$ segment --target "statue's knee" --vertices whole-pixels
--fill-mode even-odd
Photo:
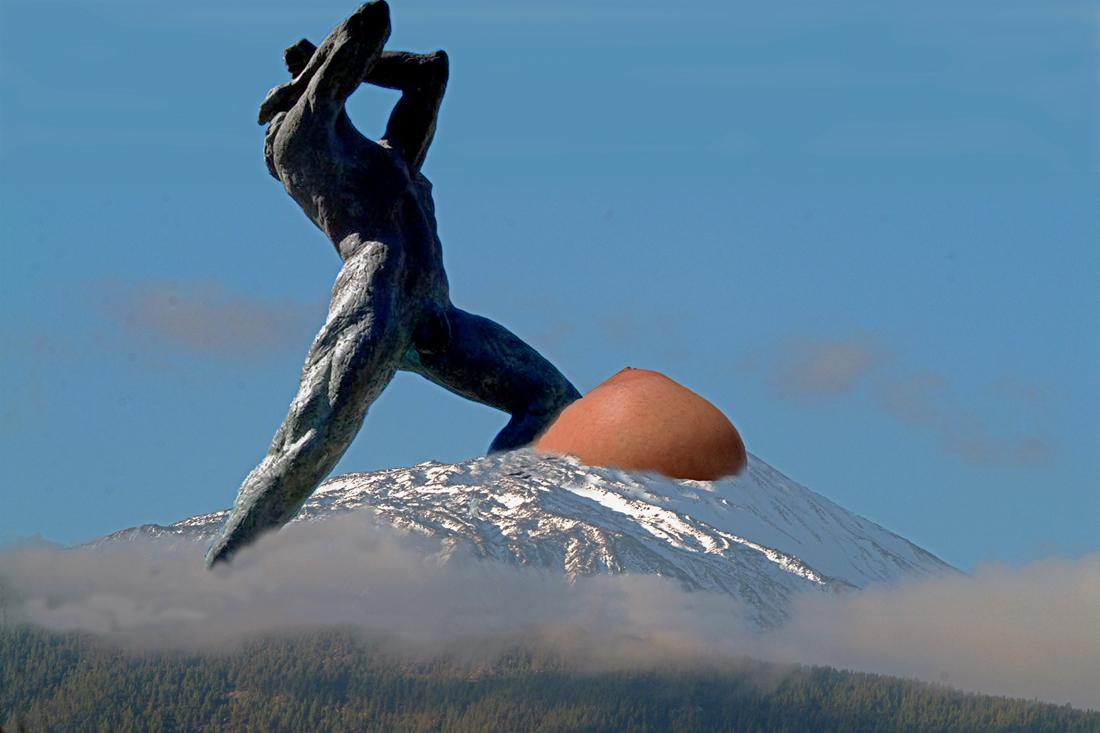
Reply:
[[[359,6],[349,18],[348,21],[357,21],[370,26],[384,25],[388,30],[390,22],[390,12],[388,4],[383,0],[372,0]]]
[[[361,38],[378,39],[382,44],[389,36],[391,31],[390,12],[387,3],[383,0],[373,0],[360,6],[345,22],[345,28],[355,36]]]
[[[431,67],[434,73],[445,79],[449,76],[449,58],[447,53],[441,49],[429,54]]]
[[[426,59],[425,63],[426,69],[427,84],[441,88],[445,88],[449,78],[449,58],[445,51],[439,50],[426,55]]]

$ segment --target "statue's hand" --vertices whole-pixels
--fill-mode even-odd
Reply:
[[[258,119],[259,124],[263,125],[271,121],[278,113],[289,111],[297,101],[300,96],[299,86],[292,81],[276,87],[270,90],[260,108]]]

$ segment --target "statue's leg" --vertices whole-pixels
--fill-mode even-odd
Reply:
[[[301,506],[336,465],[360,429],[370,405],[391,380],[411,336],[407,305],[401,302],[403,258],[398,250],[377,243],[365,246],[345,263],[336,283],[327,321],[317,336],[306,359],[298,393],[263,462],[244,480],[230,515],[207,554],[207,566],[222,561],[266,531],[279,528],[295,516]]]
[[[489,453],[528,446],[566,406],[582,396],[548,360],[508,330],[491,320],[453,308],[446,313],[451,331],[451,341],[447,349],[434,353],[413,352],[407,355],[401,368],[418,373],[458,395],[510,413],[511,420],[492,442]]]

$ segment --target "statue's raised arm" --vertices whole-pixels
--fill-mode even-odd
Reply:
[[[307,355],[298,393],[264,460],[243,482],[232,510],[207,554],[208,567],[227,560],[240,548],[289,521],[338,462],[358,432],[370,406],[398,370],[413,371],[459,395],[510,413],[510,421],[491,443],[490,451],[515,449],[529,444],[579,393],[553,365],[515,335],[493,321],[457,309],[451,304],[434,214],[431,185],[419,171],[435,132],[436,121],[448,78],[448,58],[441,50],[427,55],[382,50],[390,34],[389,6],[379,0],[361,6],[316,48],[305,39],[287,48],[284,59],[294,79],[271,90],[260,109],[260,123],[269,125],[263,148],[268,168],[307,215],[331,240],[344,262],[334,287],[328,317]],[[344,108],[347,98],[364,82],[401,90],[402,95],[390,116],[384,136],[375,143],[355,130]]]

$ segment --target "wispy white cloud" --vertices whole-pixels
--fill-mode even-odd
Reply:
[[[980,566],[973,576],[955,576],[894,588],[873,588],[857,594],[831,598],[806,596],[798,599],[791,623],[764,642],[771,653],[783,659],[915,677],[991,694],[1040,699],[1100,709],[1100,553],[1075,561],[1056,558],[1044,559],[1018,569],[998,565]]]
[[[571,321],[559,320],[553,322],[548,328],[538,333],[534,333],[531,337],[531,341],[536,345],[546,347],[554,347],[566,340],[575,332],[575,324]]]
[[[1041,390],[1004,377],[992,384],[985,394],[968,400],[958,393],[947,377],[927,370],[906,369],[892,349],[869,335],[843,338],[818,338],[794,336],[749,353],[740,362],[741,369],[760,374],[775,398],[802,405],[836,398],[869,399],[871,405],[909,425],[931,431],[937,437],[943,450],[970,464],[982,466],[1020,466],[1049,460],[1056,452],[1056,443],[1050,427],[1054,414]]]
[[[217,281],[185,282],[150,278],[140,281],[127,281],[106,277],[92,288],[92,301],[132,339],[168,345],[189,353],[216,358],[252,360],[292,350],[304,354],[316,331],[324,321],[325,307],[321,302],[308,303],[292,300],[272,302],[233,292]]]
[[[620,636],[629,638],[636,629],[663,643],[681,637],[685,645],[668,643],[669,655],[689,656],[707,648],[695,638],[711,643],[718,628],[738,623],[738,605],[728,597],[682,594],[677,583],[653,576],[602,576],[571,582],[561,574],[477,561],[461,549],[440,562],[440,542],[378,526],[368,509],[320,522],[291,524],[239,553],[232,567],[206,572],[203,561],[204,546],[190,541],[173,544],[142,541],[103,547],[67,550],[41,545],[3,552],[0,573],[8,622],[27,622],[57,630],[86,630],[129,645],[223,650],[259,634],[305,627],[351,626],[374,635],[392,635],[401,652],[430,653],[486,644],[489,653],[525,637],[559,638],[558,648],[572,648],[565,629],[606,639],[603,649],[592,649],[591,661],[610,664]],[[643,642],[638,650],[624,650],[628,659],[651,645]]]
[[[1073,561],[1049,558],[1016,570],[1001,566],[980,567],[973,576],[950,576],[893,588],[874,588],[842,596],[813,594],[795,600],[788,625],[759,636],[741,624],[740,606],[728,596],[684,592],[675,581],[651,576],[598,576],[571,583],[559,574],[479,562],[459,551],[446,564],[437,560],[438,543],[375,526],[370,513],[357,512],[323,522],[293,524],[242,552],[233,566],[211,574],[202,567],[202,545],[140,542],[93,550],[34,547],[7,550],[0,555],[0,579],[8,624],[26,622],[58,630],[82,629],[137,647],[227,649],[257,634],[307,627],[355,627],[374,638],[387,638],[392,652],[419,656],[445,653],[489,657],[516,643],[534,643],[597,668],[649,667],[669,663],[730,660],[745,654],[774,661],[809,663],[917,677],[980,692],[1100,708],[1100,554]]]
[[[945,377],[929,372],[919,372],[905,377],[882,381],[874,391],[874,399],[883,410],[911,425],[929,429],[937,434],[944,449],[972,465],[1022,465],[1048,460],[1054,451],[1052,438],[1042,426],[1042,417],[1047,411],[1045,402],[1034,388],[1014,387],[1012,381],[1002,380],[993,389],[996,400],[1018,415],[1023,414],[1026,425],[1016,429],[1015,434],[992,434],[987,426],[993,415],[986,417],[976,410],[964,408]]]
[[[894,355],[890,349],[870,336],[856,336],[845,338],[819,338],[797,335],[782,340],[773,346],[751,352],[741,363],[744,368],[763,373],[776,398],[804,402],[848,395],[870,374],[894,360]]]
[[[595,324],[601,337],[610,343],[628,347],[634,358],[656,355],[666,362],[681,362],[698,357],[696,347],[684,340],[685,324],[692,322],[692,314],[685,312],[647,311],[637,307],[602,317]],[[633,364],[637,368],[644,368],[643,364]]]

